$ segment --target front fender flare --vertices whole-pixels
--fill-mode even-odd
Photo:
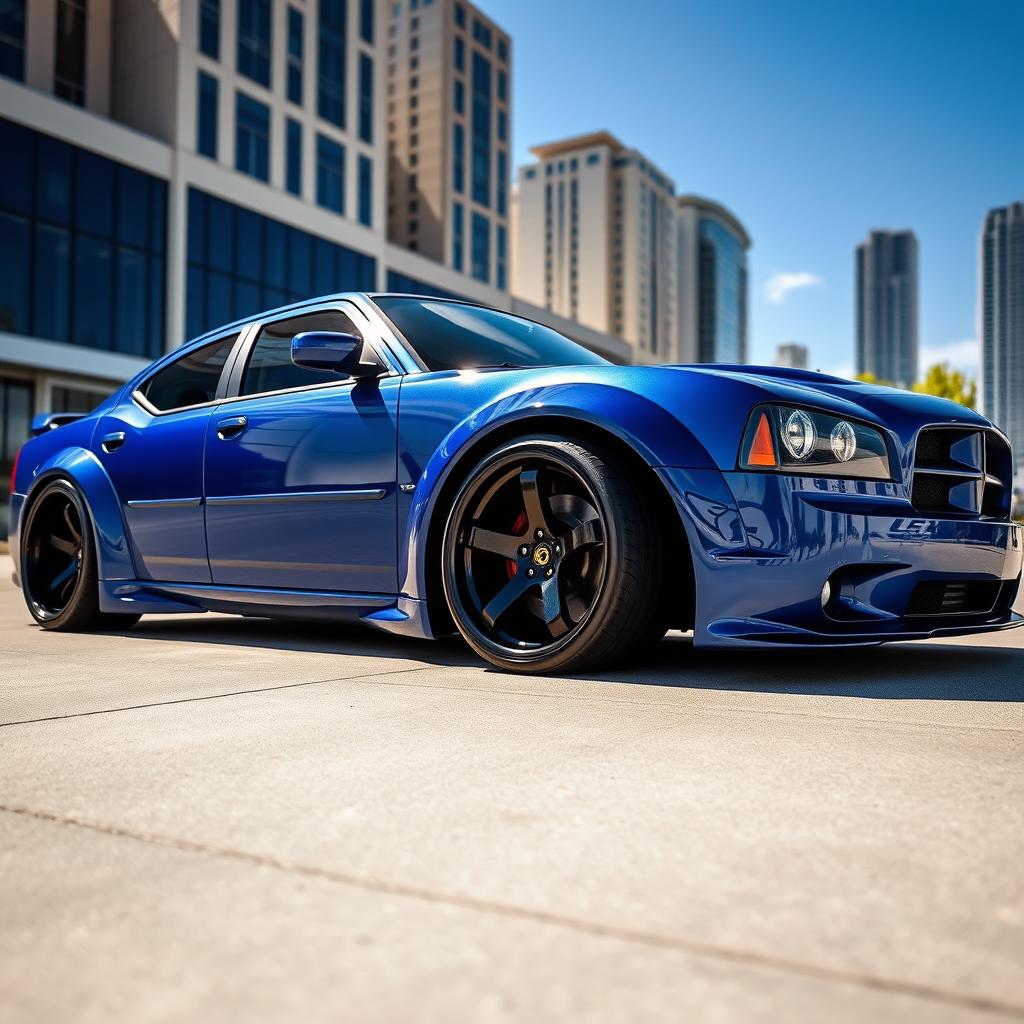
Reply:
[[[41,489],[51,480],[60,477],[69,479],[78,486],[89,510],[92,521],[97,558],[98,577],[102,580],[136,579],[136,574],[119,498],[111,480],[96,455],[80,446],[60,450],[40,465],[28,490],[23,509],[27,509]]]
[[[421,470],[406,521],[405,544],[400,553],[400,587],[403,595],[422,601],[428,596],[428,542],[435,514],[446,515],[447,499],[456,482],[496,437],[507,437],[517,426],[527,433],[540,420],[547,430],[554,419],[570,433],[574,423],[604,431],[628,445],[650,466],[678,466],[704,470],[717,469],[709,454],[692,433],[679,419],[645,396],[607,385],[575,383],[540,387],[504,395],[461,420],[442,440]]]

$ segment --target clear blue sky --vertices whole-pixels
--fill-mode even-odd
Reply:
[[[585,131],[606,128],[640,150],[676,180],[678,191],[708,194],[733,209],[754,237],[751,259],[751,359],[770,362],[776,343],[793,339],[810,345],[812,365],[829,371],[853,366],[853,249],[872,227],[911,227],[919,238],[921,281],[920,337],[925,359],[947,355],[957,363],[976,366],[977,240],[986,209],[1024,197],[1024,0],[822,0],[802,3],[759,0],[588,2],[581,0],[480,0],[486,11],[513,36],[514,163],[527,162],[530,145]],[[767,298],[769,281],[780,273],[818,282],[786,291],[780,302]]]

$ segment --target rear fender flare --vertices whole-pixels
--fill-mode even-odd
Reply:
[[[92,524],[97,557],[98,576],[102,580],[136,579],[136,575],[119,498],[106,471],[93,453],[81,447],[73,447],[60,450],[40,465],[28,490],[22,514],[22,523],[25,519],[25,513],[45,485],[56,478],[68,479],[77,486],[88,508]]]

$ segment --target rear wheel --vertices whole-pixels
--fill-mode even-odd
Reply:
[[[444,588],[449,608],[462,635],[479,654],[496,666],[516,672],[578,671],[618,661],[651,637],[651,623],[658,620],[662,575],[655,528],[628,469],[613,452],[555,437],[546,436],[510,442],[484,458],[469,475],[458,494],[446,530],[443,547]]]
[[[21,575],[25,599],[32,616],[44,629],[74,631],[126,628],[137,622],[140,616],[104,613],[99,610],[99,588],[95,547],[87,508],[77,489],[70,481],[58,479],[46,485],[29,509],[23,533]]]

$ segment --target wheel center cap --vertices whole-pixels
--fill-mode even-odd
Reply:
[[[546,566],[552,561],[552,550],[550,546],[546,544],[539,544],[534,547],[532,555],[532,559],[535,565],[542,567]]]

